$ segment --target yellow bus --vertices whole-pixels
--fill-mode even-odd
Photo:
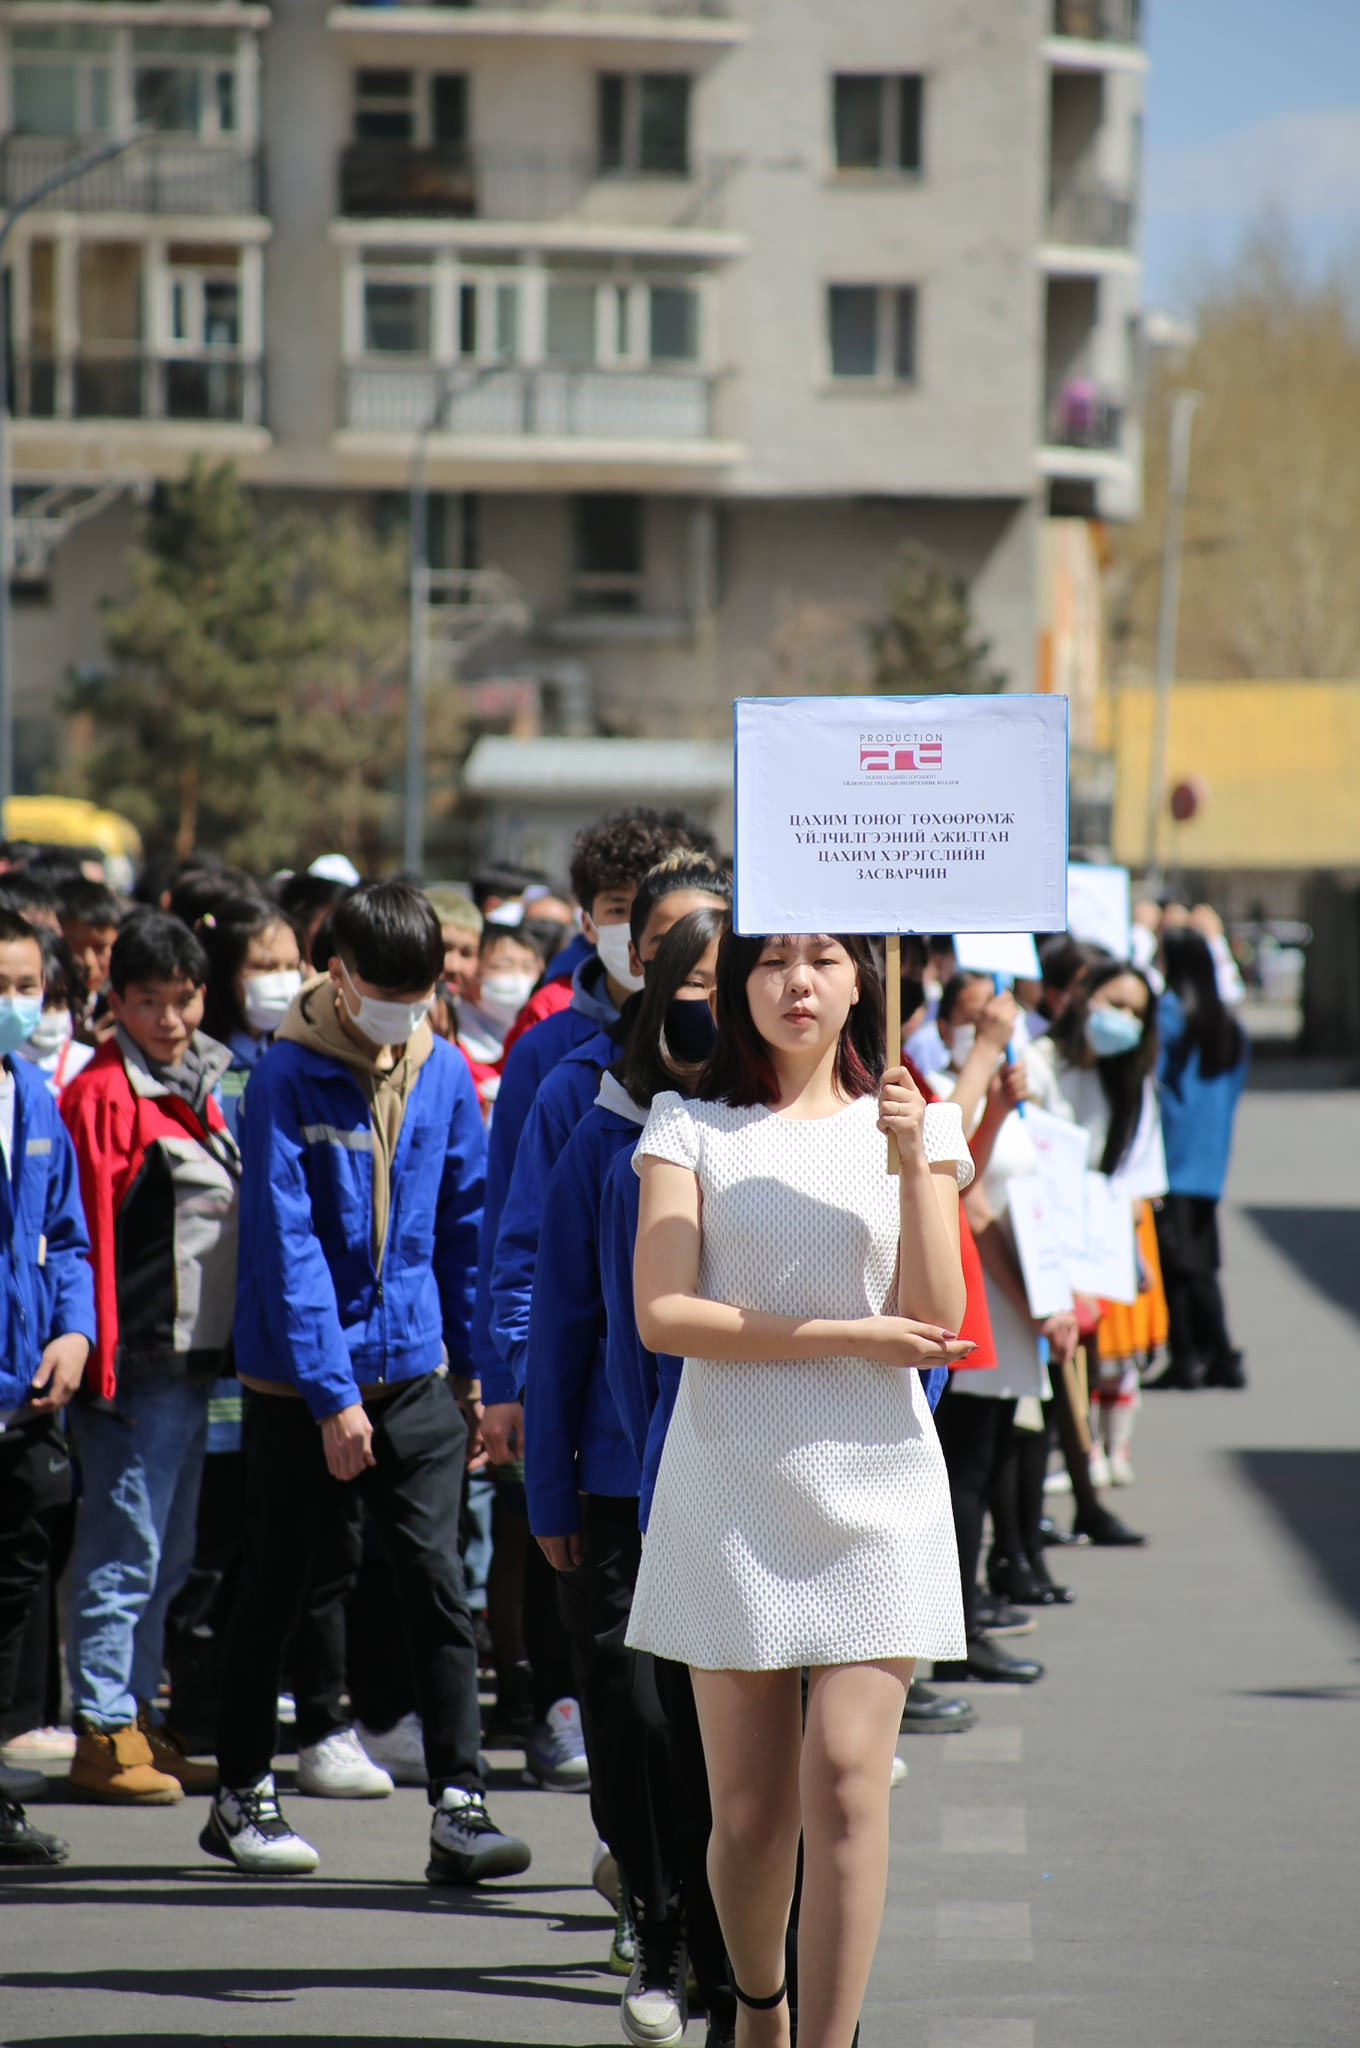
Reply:
[[[46,845],[97,848],[109,881],[116,887],[127,888],[142,855],[142,840],[136,827],[124,816],[83,799],[58,796],[11,797],[3,806],[3,838]]]

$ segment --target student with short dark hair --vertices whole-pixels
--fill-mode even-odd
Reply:
[[[252,1078],[243,1106],[244,1203],[234,1346],[245,1397],[246,1546],[227,1642],[218,1741],[219,1787],[200,1845],[248,1873],[308,1872],[320,1860],[281,1815],[272,1774],[276,1702],[284,1653],[310,1588],[317,1551],[356,1487],[383,1534],[395,1579],[423,1731],[432,1815],[429,1881],[463,1884],[528,1868],[528,1846],[497,1831],[484,1806],[475,1644],[456,1541],[468,1427],[450,1373],[470,1406],[468,1330],[483,1194],[485,1145],[479,1108],[464,1059],[426,1021],[444,950],[437,916],[419,890],[399,882],[360,886],[335,908],[327,973],[310,978]]]
[[[95,1332],[93,1291],[74,1152],[39,1069],[15,1056],[42,1014],[44,987],[39,933],[15,912],[0,908],[0,1729],[14,1704],[31,1602],[41,1595],[49,1559],[51,1515],[71,1499],[71,1472],[64,1441],[53,1420],[79,1387]],[[0,1789],[0,1865],[60,1864],[69,1852],[65,1840],[30,1826],[22,1808]]]
[[[170,1804],[212,1783],[209,1769],[189,1762],[171,1729],[158,1723],[153,1703],[159,1686],[167,1610],[192,1564],[210,1388],[227,1360],[235,1284],[240,1159],[214,1095],[230,1055],[201,1031],[207,963],[198,941],[179,919],[146,909],[126,920],[113,947],[109,971],[113,1034],[65,1090],[60,1109],[75,1145],[94,1273],[98,1333],[71,1423],[85,1483],[71,1572],[72,1602],[67,1648],[78,1739],[71,1783],[92,1799],[121,1804]]]
[[[67,883],[60,892],[60,915],[61,933],[83,977],[90,1002],[96,1002],[108,987],[111,955],[122,915],[122,909],[116,896],[105,884],[82,877]]]

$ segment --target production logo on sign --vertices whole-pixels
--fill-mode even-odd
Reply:
[[[1062,696],[1005,695],[914,698],[749,698],[736,700],[736,929],[743,933],[812,930],[882,933],[914,931],[1037,932],[1065,929],[1067,852],[1067,704]]]

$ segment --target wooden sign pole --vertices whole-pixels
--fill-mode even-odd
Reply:
[[[888,1068],[900,1067],[902,1060],[901,977],[901,959],[900,936],[894,933],[886,936],[886,1043]],[[887,1170],[890,1175],[900,1174],[900,1162],[896,1138],[890,1133],[887,1139]]]

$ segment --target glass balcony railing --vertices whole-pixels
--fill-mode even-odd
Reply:
[[[594,156],[472,149],[462,145],[419,145],[361,140],[346,146],[339,157],[340,213],[355,218],[447,218],[537,222],[572,219],[584,224],[676,229],[719,226],[731,166],[726,160],[677,161],[673,167],[604,173]]]
[[[379,12],[398,12],[416,6],[452,12],[486,11],[532,15],[550,15],[556,12],[619,17],[636,16],[668,18],[731,19],[734,0],[337,0],[337,4]]]
[[[1047,407],[1044,439],[1048,446],[1110,453],[1119,453],[1123,442],[1124,407],[1119,398],[1102,389],[1090,377],[1074,376],[1063,381],[1050,395]]]
[[[584,438],[607,441],[691,442],[710,438],[713,378],[705,373],[664,367],[626,369],[548,365],[469,366],[451,371],[430,363],[371,362],[346,369],[343,419],[347,427],[364,432],[409,434],[426,431],[437,416],[442,433],[511,440]]]
[[[112,352],[63,358],[39,354],[15,356],[12,367],[11,407],[17,421],[177,421],[258,426],[263,424],[263,365],[231,356],[156,356]]]
[[[1142,0],[1053,0],[1053,35],[1088,41],[1140,44],[1141,39]]]
[[[1057,187],[1051,195],[1046,234],[1050,242],[1067,246],[1095,247],[1113,250],[1127,250],[1132,247],[1135,217],[1134,203],[1129,194],[1097,185],[1074,184]]]
[[[44,208],[64,211],[164,215],[259,215],[265,210],[263,153],[228,144],[154,138],[138,141],[122,155],[57,189],[44,203]],[[0,138],[0,204],[13,204],[36,185],[88,151],[93,139],[10,134]]]

